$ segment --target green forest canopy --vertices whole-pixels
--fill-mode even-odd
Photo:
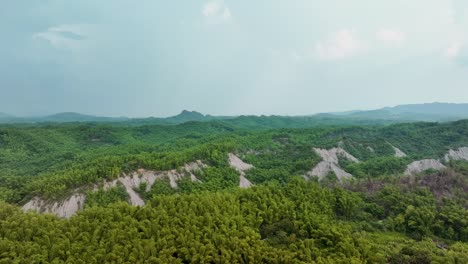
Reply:
[[[272,129],[268,123],[261,129],[251,127],[249,119],[244,125],[216,121],[192,122],[176,125],[118,125],[97,123],[20,125],[5,125],[0,127],[0,200],[4,200],[0,207],[0,263],[104,263],[362,263],[466,263],[468,254],[468,165],[464,162],[449,162],[447,170],[428,172],[413,176],[402,176],[403,170],[411,161],[424,158],[441,158],[448,150],[468,145],[468,120],[449,123],[411,123],[386,126],[327,126]],[[167,182],[159,181],[150,193],[138,190],[147,203],[144,207],[132,207],[126,203],[127,196],[121,186],[88,194],[85,209],[69,219],[60,219],[55,216],[21,212],[17,207],[36,195],[50,199],[59,199],[74,189],[142,168],[153,170],[171,170],[195,160],[201,160],[210,166],[197,174],[203,183],[181,181],[177,189],[170,188]],[[356,164],[339,164],[356,177],[353,181],[339,183],[331,177],[320,182],[303,180],[301,176],[321,160],[312,147],[331,148],[339,145],[363,162]],[[238,173],[227,164],[228,152],[239,153],[243,160],[256,166],[246,175],[256,186],[245,190],[238,189]],[[392,145],[408,154],[407,158],[395,158]]]

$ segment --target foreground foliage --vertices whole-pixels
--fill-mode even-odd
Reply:
[[[285,185],[269,184],[250,189],[210,193],[156,196],[145,207],[132,207],[124,203],[116,203],[107,207],[91,206],[68,220],[59,219],[53,216],[21,212],[13,206],[2,204],[0,211],[0,263],[62,263],[233,263],[430,263],[467,263],[468,243],[432,241],[433,232],[445,233],[455,240],[468,242],[467,211],[453,204],[443,205],[440,213],[433,208],[435,200],[430,192],[406,193],[386,188],[371,198],[362,198],[359,194],[339,188],[331,189],[298,178]],[[402,201],[397,205],[389,205],[389,201],[395,197]],[[383,223],[379,219],[381,213],[387,215]],[[447,228],[453,231],[447,233]]]

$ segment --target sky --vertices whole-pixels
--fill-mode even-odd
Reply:
[[[174,115],[185,109],[216,115],[265,114],[297,115],[363,109],[372,109],[400,104],[434,102],[468,102],[468,0],[254,0],[99,0],[16,0],[1,2],[0,10],[0,111],[20,116],[43,115],[61,112],[77,112],[96,115],[137,117]]]

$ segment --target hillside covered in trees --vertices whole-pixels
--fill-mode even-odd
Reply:
[[[387,125],[377,122],[364,122],[359,126],[347,123],[313,124],[283,117],[240,117],[235,119],[159,124],[136,123],[132,120],[117,122],[17,124],[0,125],[0,263],[467,263],[468,257],[468,120],[448,123],[410,123]]]

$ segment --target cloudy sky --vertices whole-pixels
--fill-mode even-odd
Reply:
[[[18,115],[39,115],[68,111],[111,116],[169,116],[186,109],[221,115],[254,114],[309,114],[319,112],[375,108],[399,104],[430,102],[468,102],[468,1],[464,0],[258,0],[135,0],[17,0],[2,2],[0,9],[0,111]]]

